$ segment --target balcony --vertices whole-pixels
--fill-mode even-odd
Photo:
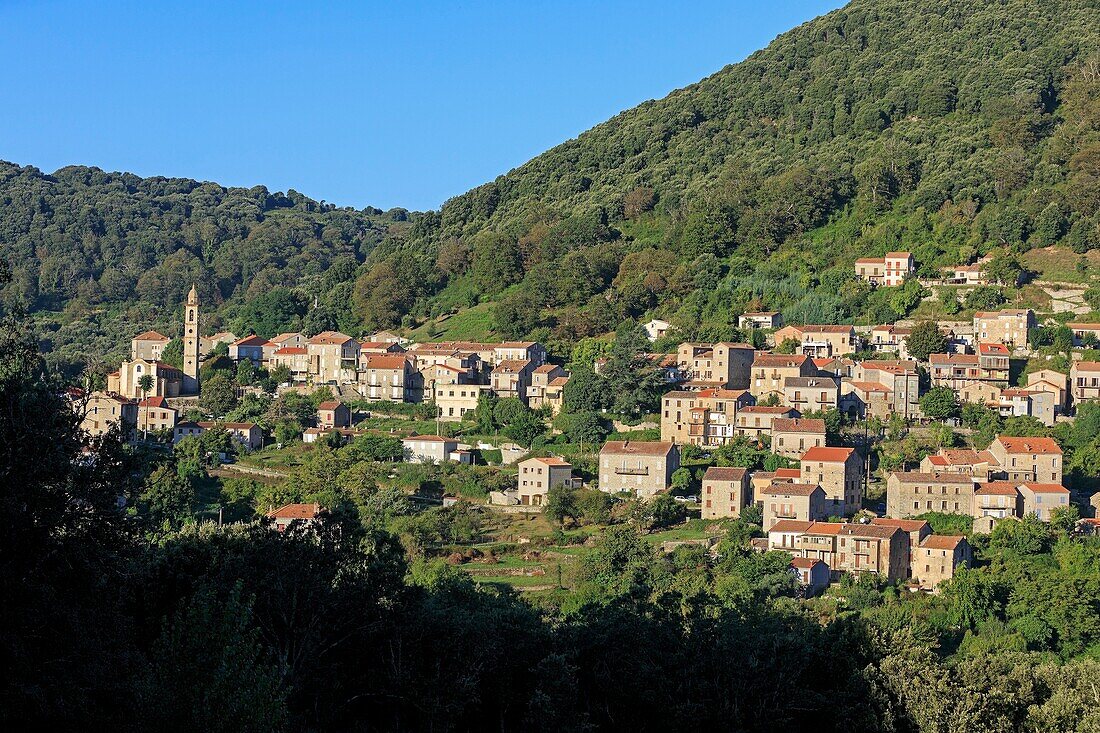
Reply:
[[[613,472],[618,475],[627,475],[648,476],[650,472],[648,467],[638,467],[618,466],[613,468]]]

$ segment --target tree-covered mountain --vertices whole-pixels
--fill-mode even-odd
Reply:
[[[750,58],[665,98],[640,105],[425,215],[335,209],[297,195],[69,168],[50,176],[13,166],[0,167],[0,254],[12,261],[15,276],[2,298],[67,314],[47,320],[47,345],[79,344],[93,355],[111,341],[81,342],[100,322],[85,315],[104,310],[148,323],[151,315],[133,305],[155,303],[162,319],[194,278],[215,310],[214,321],[238,330],[337,327],[354,333],[379,327],[420,328],[419,335],[539,337],[566,354],[576,340],[609,332],[623,320],[658,314],[677,324],[681,338],[734,338],[736,314],[754,308],[782,309],[789,322],[883,322],[906,316],[922,301],[919,286],[873,291],[852,276],[852,260],[904,248],[915,252],[923,275],[994,252],[1009,260],[1052,245],[1078,263],[1081,279],[1090,279],[1088,251],[1100,244],[1100,1],[858,0],[786,33]]]

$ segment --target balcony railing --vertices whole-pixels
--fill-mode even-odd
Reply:
[[[638,467],[618,466],[613,468],[614,474],[623,475],[649,475],[649,467]]]

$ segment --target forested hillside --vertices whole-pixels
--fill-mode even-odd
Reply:
[[[735,338],[736,314],[754,308],[782,309],[789,322],[888,322],[911,313],[923,297],[918,284],[875,292],[852,276],[853,259],[902,248],[913,250],[924,275],[995,252],[1010,269],[1030,251],[1050,247],[1086,283],[1092,276],[1087,254],[1100,240],[1100,0],[974,2],[962,0],[859,0],[788,32],[752,57],[665,98],[640,105],[425,215],[337,209],[305,198],[176,179],[146,179],[83,168],[65,168],[51,176],[5,164],[0,169],[0,255],[13,262],[14,279],[1,296],[39,311],[45,347],[94,356],[117,347],[101,323],[127,332],[164,321],[193,279],[214,311],[209,326],[238,330],[419,328],[417,335],[538,337],[565,354],[578,339],[610,332],[622,321],[658,314],[679,326],[679,338]],[[984,293],[987,307],[1012,294]]]

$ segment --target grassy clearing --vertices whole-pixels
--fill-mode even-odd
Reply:
[[[463,310],[441,320],[430,321],[410,333],[409,337],[416,341],[473,340],[477,341],[488,340],[494,337],[492,323],[492,304],[487,302]]]
[[[1096,273],[1100,272],[1100,250],[1093,250],[1086,254],[1077,254],[1064,247],[1050,247],[1031,250],[1021,255],[1020,260],[1025,267],[1038,273],[1038,279],[1046,281],[1070,283],[1087,284],[1096,279]]]

